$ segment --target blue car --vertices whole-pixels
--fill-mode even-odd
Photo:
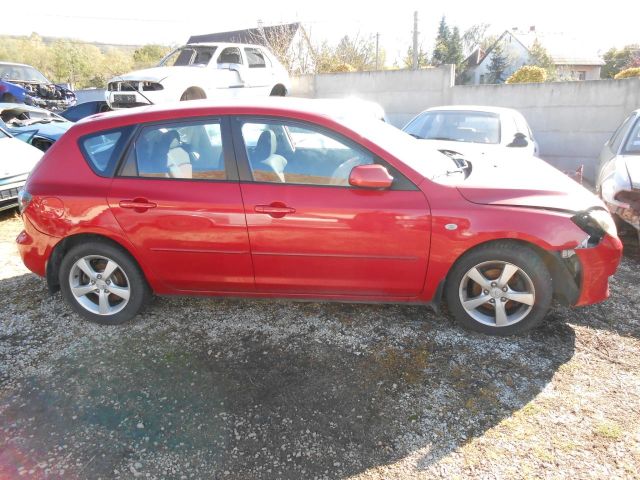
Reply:
[[[40,72],[32,66],[21,64],[5,62],[0,62],[0,78],[8,89],[7,84],[19,87],[26,91],[27,100],[20,100],[20,93],[14,89],[10,92],[6,91],[0,95],[1,102],[14,102],[18,101],[48,109],[54,111],[62,111],[76,104],[76,97],[75,93],[61,85],[57,85],[52,83]],[[15,93],[19,93],[17,97]]]
[[[29,105],[33,105],[33,100],[28,91],[24,88],[16,84],[9,82],[0,79],[0,100],[5,103],[24,103]]]
[[[7,131],[15,137],[43,151],[45,151],[63,135],[73,124],[73,123],[54,113],[34,106],[12,103],[0,103],[0,127]]]

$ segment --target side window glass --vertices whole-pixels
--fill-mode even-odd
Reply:
[[[102,176],[111,176],[116,167],[116,163],[123,152],[132,127],[124,127],[124,128],[90,134],[81,138],[79,142],[83,156],[87,161],[94,172]]]
[[[245,52],[247,59],[249,68],[266,68],[266,63],[264,55],[261,51],[256,48],[245,48]]]
[[[628,117],[621,125],[618,129],[614,134],[609,142],[611,151],[617,153],[624,138],[628,129],[628,127],[633,117]]]
[[[624,151],[625,153],[637,155],[640,154],[640,120],[637,120],[628,138]]]
[[[333,136],[311,128],[283,123],[255,123],[247,122],[242,125],[242,133],[252,174],[255,181],[264,182],[312,185],[341,186],[349,186],[348,179],[351,171],[355,166],[375,163],[370,153]]]
[[[223,64],[227,63],[236,64],[241,64],[243,63],[241,55],[240,49],[236,47],[228,47],[223,50],[220,54],[217,60],[217,64]]]
[[[226,180],[226,174],[223,153],[220,124],[216,122],[200,123],[150,126],[144,128],[136,139],[121,172],[122,176],[133,176],[163,178],[215,180]]]

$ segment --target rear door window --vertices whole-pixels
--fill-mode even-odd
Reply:
[[[121,176],[200,180],[227,180],[224,157],[220,122],[216,120],[209,120],[204,122],[182,122],[173,124],[151,125],[144,127],[129,150],[127,157],[120,173]]]

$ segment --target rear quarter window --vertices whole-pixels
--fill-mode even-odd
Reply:
[[[113,176],[119,160],[132,132],[133,127],[126,127],[122,128],[98,132],[81,137],[79,141],[80,150],[90,167],[97,175],[107,177]]]

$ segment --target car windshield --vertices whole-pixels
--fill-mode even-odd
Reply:
[[[0,113],[0,117],[7,125],[16,126],[25,126],[38,123],[63,122],[68,121],[57,114],[41,109],[32,109],[19,106],[15,108],[4,109]]]
[[[216,50],[216,46],[187,46],[178,49],[172,52],[160,62],[159,66],[204,66],[208,65]]]
[[[500,140],[500,120],[498,115],[494,113],[473,111],[428,111],[419,115],[402,129],[416,138],[438,140],[464,142],[488,144],[498,144]]]
[[[26,82],[49,83],[48,79],[33,67],[18,65],[0,64],[0,79],[8,81],[21,81]]]
[[[340,122],[361,136],[374,143],[395,157],[426,178],[444,183],[450,183],[445,179],[452,173],[463,173],[457,163],[450,157],[440,152],[428,144],[420,141],[391,125],[380,120],[366,117],[356,118],[344,118]]]

